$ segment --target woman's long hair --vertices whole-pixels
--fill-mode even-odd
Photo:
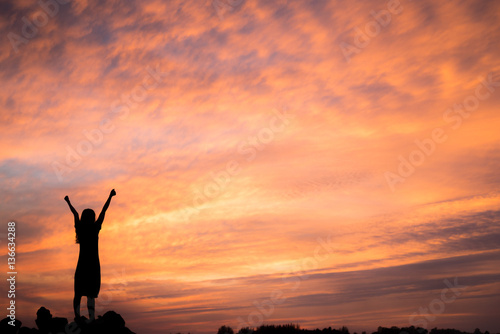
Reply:
[[[80,228],[85,228],[88,224],[92,224],[95,223],[95,212],[91,209],[84,209],[82,213],[80,223]],[[76,243],[80,243],[79,237],[78,236],[78,232],[76,232],[75,238]],[[77,231],[79,230],[81,229],[77,229]]]

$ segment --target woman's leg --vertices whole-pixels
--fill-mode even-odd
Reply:
[[[89,320],[94,321],[95,319],[95,298],[91,297],[87,297],[87,304],[89,315]]]
[[[80,309],[81,297],[83,296],[75,294],[73,302],[73,304],[75,316],[77,319],[80,318]]]

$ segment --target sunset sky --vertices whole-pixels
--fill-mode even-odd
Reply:
[[[99,213],[111,189],[117,189],[100,233],[101,291],[96,305],[99,316],[112,309],[121,314],[132,331],[140,333],[213,333],[224,324],[234,328],[295,322],[306,328],[347,326],[352,331],[375,331],[378,326],[417,326],[500,332],[499,312],[500,296],[500,1],[471,1],[197,0],[186,1],[6,0],[0,1],[0,175],[1,267],[7,276],[7,221],[16,221],[17,278],[16,315],[27,326],[34,327],[37,308],[44,305],[55,316],[72,318],[73,277],[78,257],[73,218],[63,198],[67,194],[79,212],[88,207]],[[1,292],[0,302],[7,307],[7,293]],[[84,296],[81,314],[87,314]]]

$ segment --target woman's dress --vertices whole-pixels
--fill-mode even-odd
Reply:
[[[101,279],[100,270],[100,264],[98,250],[98,237],[101,227],[101,223],[97,222],[91,224],[79,222],[75,227],[80,246],[78,262],[76,270],[74,283],[75,295],[97,298],[100,290]]]

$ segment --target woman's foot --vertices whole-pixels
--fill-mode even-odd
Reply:
[[[80,317],[75,317],[74,320],[77,325],[82,326],[86,324],[87,322],[88,324],[88,320],[87,318],[83,316],[78,316]]]

